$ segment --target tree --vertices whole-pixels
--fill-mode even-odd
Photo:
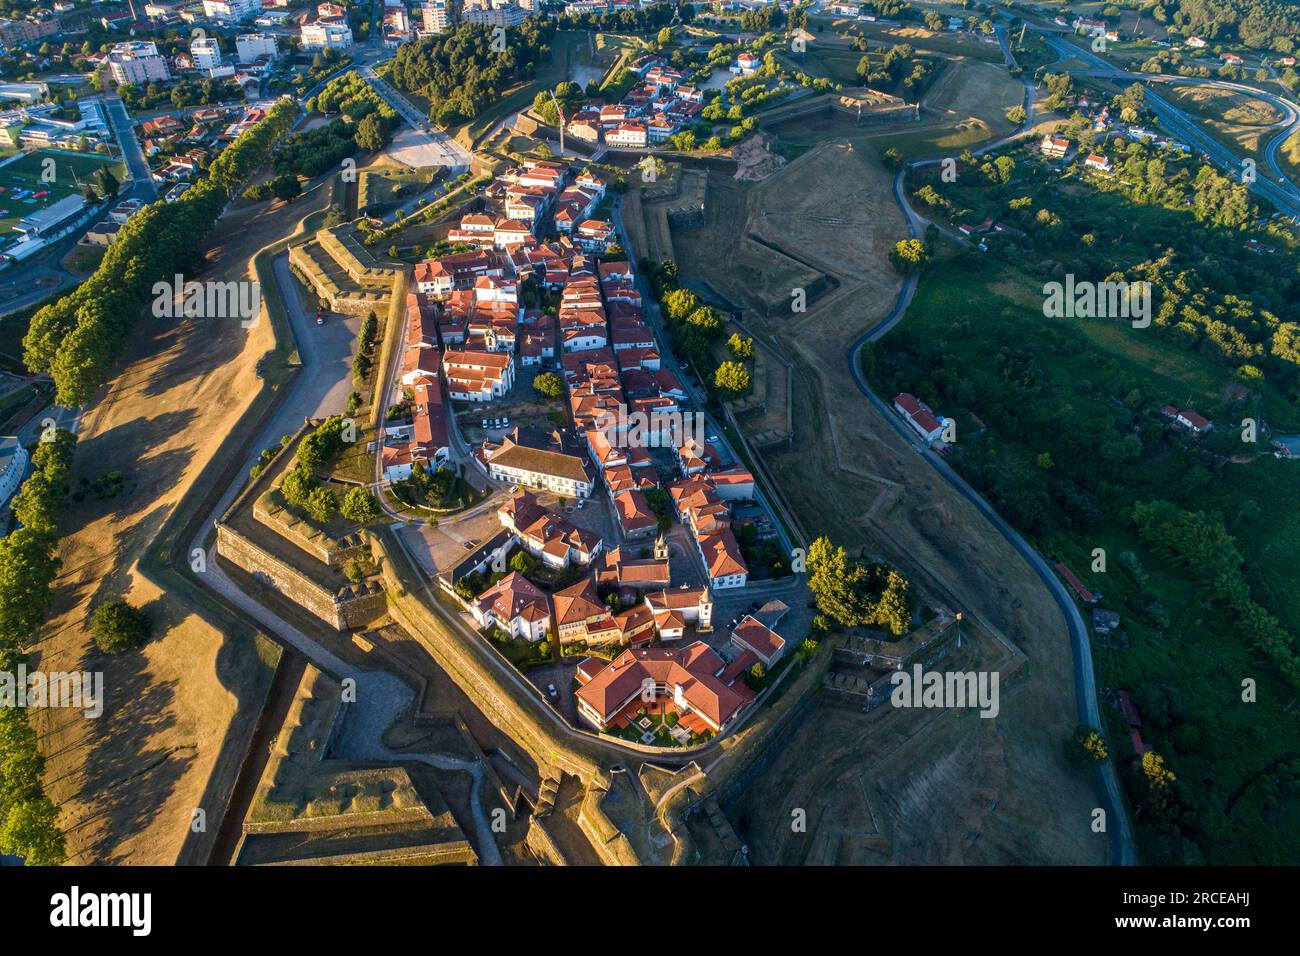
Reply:
[[[324,486],[318,486],[309,493],[303,507],[311,518],[319,524],[324,524],[333,518],[339,512],[339,503],[336,494],[330,489]]]
[[[534,377],[533,388],[539,393],[546,397],[554,399],[562,397],[564,390],[563,382],[555,372],[541,372]]]
[[[663,306],[667,317],[670,322],[677,322],[685,320],[687,316],[698,308],[699,301],[695,294],[684,288],[676,288],[663,297]]]
[[[273,195],[280,200],[288,202],[300,195],[302,190],[297,175],[286,170],[277,174],[270,182],[270,188]]]
[[[0,852],[21,856],[27,865],[42,866],[62,865],[66,858],[66,848],[64,838],[56,824],[58,810],[44,793],[34,797],[14,802],[0,825]]]
[[[808,584],[822,614],[843,626],[855,626],[867,622],[869,607],[858,588],[865,578],[865,572],[856,563],[850,562],[843,548],[833,546],[829,538],[822,536],[813,541],[807,554]]]
[[[119,184],[116,178],[106,165],[97,170],[94,177],[99,187],[99,193],[110,201],[116,197],[119,188]]]
[[[752,337],[748,337],[742,338],[738,332],[732,334],[727,343],[728,348],[736,359],[749,359],[753,357],[754,353],[754,343]]]
[[[375,495],[365,488],[352,488],[345,494],[341,508],[342,515],[349,520],[362,524],[367,524],[378,519],[382,515],[382,511]]]
[[[304,506],[310,494],[317,486],[318,482],[310,467],[303,462],[300,459],[284,478],[281,484],[281,491],[287,501],[293,505]]]
[[[10,641],[20,645],[33,635],[45,618],[51,599],[49,587],[60,565],[60,560],[54,555],[52,537],[25,527],[16,530],[0,540],[0,642]]]
[[[1081,763],[1102,762],[1108,759],[1108,750],[1104,740],[1098,730],[1083,724],[1076,726],[1071,742],[1070,755],[1075,762]]]
[[[740,395],[748,391],[751,383],[749,370],[742,363],[730,361],[724,361],[715,372],[714,379],[715,388],[719,391],[733,395]]]
[[[903,274],[914,274],[920,272],[928,262],[928,253],[923,243],[916,239],[906,239],[897,241],[894,249],[890,254],[891,261],[897,270]]]
[[[889,569],[886,574],[886,585],[869,616],[869,622],[886,628],[893,636],[901,636],[907,633],[911,628],[912,606],[913,602],[909,582],[895,570]]]
[[[140,647],[147,641],[151,630],[149,619],[140,611],[123,601],[115,601],[100,604],[91,615],[91,628],[94,640],[98,648],[107,653],[120,653]]]
[[[366,151],[376,151],[383,148],[386,137],[386,133],[383,122],[376,112],[362,117],[357,123],[354,135],[354,141],[359,148]]]
[[[540,561],[521,548],[512,555],[509,562],[509,567],[514,571],[526,577],[536,572]]]
[[[696,328],[711,338],[722,330],[722,319],[716,309],[706,305],[693,310],[686,318],[687,324]]]
[[[659,30],[656,38],[657,46],[661,49],[670,45],[672,41],[672,30],[668,27],[664,27]]]

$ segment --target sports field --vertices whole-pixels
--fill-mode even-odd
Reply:
[[[122,164],[112,157],[75,151],[50,149],[28,152],[0,167],[0,243],[15,235],[14,227],[19,220],[42,210],[67,196],[79,193],[81,185],[91,184],[100,192],[92,177],[99,169],[107,167],[119,183],[126,177]]]

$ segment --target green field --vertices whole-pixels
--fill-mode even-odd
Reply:
[[[1295,633],[1300,632],[1300,589],[1295,587],[1295,568],[1300,566],[1300,463],[1276,460],[1259,448],[1232,464],[1221,457],[1242,443],[1223,428],[1204,451],[1167,432],[1157,410],[1166,401],[1209,408],[1233,382],[1223,365],[1169,341],[1105,319],[1044,319],[1040,278],[984,260],[983,269],[946,261],[926,274],[904,322],[877,347],[872,378],[883,395],[912,390],[958,422],[959,450],[952,463],[1052,560],[1063,560],[1122,617],[1128,645],[1093,640],[1100,687],[1131,689],[1143,710],[1145,738],[1179,776],[1191,815],[1180,823],[1181,841],[1154,827],[1150,807],[1137,821],[1139,848],[1148,862],[1281,863],[1297,853],[1296,777],[1286,767],[1295,757],[1296,733],[1287,707],[1296,696],[1271,663],[1239,636],[1233,613],[1208,601],[1184,567],[1140,538],[1127,515],[1133,503],[1165,498],[1185,509],[1221,514],[1243,557],[1252,595]],[[1136,804],[1142,802],[1128,730],[1113,708],[1104,707],[1111,746]],[[1147,450],[1135,463],[1110,461],[1103,446],[1117,435],[1142,432]],[[1091,518],[1068,513],[1062,495],[1088,497]],[[1241,682],[1248,677],[1259,684],[1258,702],[1241,702]],[[1236,410],[1232,418],[1259,413],[1262,395]],[[1104,574],[1090,571],[1096,547],[1109,559]],[[989,427],[978,437],[972,413]],[[1015,406],[1033,408],[1017,418]]]
[[[415,168],[397,165],[377,165],[361,170],[358,179],[358,209],[371,210],[399,203],[405,198],[424,190],[436,179],[446,174],[443,167],[425,167]]]
[[[0,242],[12,237],[17,221],[39,211],[66,197],[80,192],[80,186],[89,182],[92,175],[101,168],[108,167],[120,184],[125,175],[124,167],[111,157],[65,150],[35,150],[0,167],[0,204]],[[49,193],[42,197],[14,198],[17,190]],[[45,181],[44,175],[47,168],[53,172],[53,181]],[[47,165],[45,160],[53,160],[52,165]]]

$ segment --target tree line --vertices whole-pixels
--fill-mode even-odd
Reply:
[[[13,513],[21,526],[0,540],[0,672],[13,674],[25,659],[23,651],[46,618],[52,601],[51,585],[59,569],[57,523],[65,507],[69,491],[69,475],[76,439],[71,433],[57,428],[32,451],[33,472],[12,500]],[[56,823],[58,810],[44,793],[42,779],[45,767],[35,731],[30,727],[25,708],[0,706],[0,852],[22,856],[29,865],[56,865],[65,861],[65,840]]]
[[[109,376],[145,306],[154,298],[153,285],[192,270],[201,262],[201,245],[223,210],[231,193],[268,160],[273,144],[290,128],[299,108],[285,98],[272,107],[265,118],[234,141],[210,165],[205,176],[174,202],[155,202],[138,211],[121,229],[94,274],[70,293],[43,307],[34,315],[23,341],[24,361],[30,372],[48,372],[55,382],[57,403],[68,408],[84,405]]]

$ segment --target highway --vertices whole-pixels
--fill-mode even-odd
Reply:
[[[1286,177],[1277,160],[1278,150],[1283,142],[1300,127],[1300,107],[1288,99],[1244,84],[1198,77],[1185,77],[1168,74],[1136,73],[1116,68],[1095,53],[1059,37],[1045,36],[1045,40],[1063,59],[1074,58],[1091,65],[1086,69],[1066,71],[1071,75],[1145,84],[1147,103],[1172,136],[1207,156],[1233,178],[1240,180],[1243,170],[1242,158],[1199,128],[1193,118],[1151,88],[1154,83],[1177,85],[1207,85],[1243,93],[1263,100],[1283,112],[1284,119],[1278,124],[1279,130],[1266,145],[1264,153],[1266,169],[1259,170],[1254,182],[1247,184],[1250,189],[1288,216],[1300,215],[1300,190]]]

